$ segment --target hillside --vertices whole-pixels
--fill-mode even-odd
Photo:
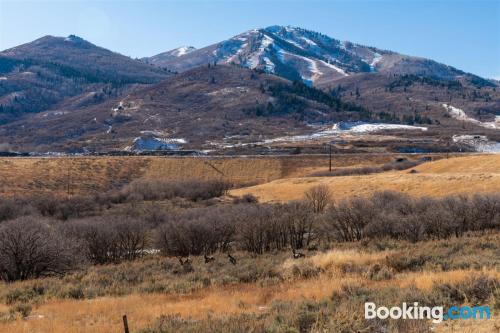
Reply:
[[[432,124],[437,125],[441,128],[449,128],[457,134],[464,133],[483,133],[496,141],[500,140],[499,132],[500,124],[498,110],[500,110],[500,91],[493,87],[473,85],[463,77],[450,80],[424,76],[410,75],[388,76],[382,73],[370,73],[368,74],[358,74],[343,78],[331,83],[320,85],[321,88],[347,101],[367,108],[372,112],[379,115],[380,119],[385,122],[400,121],[407,124]],[[443,129],[441,133],[445,134],[448,131]],[[454,109],[461,110],[454,113]],[[458,112],[463,113],[462,117]]]
[[[336,152],[415,152],[470,151],[495,152],[500,150],[500,94],[496,83],[427,59],[405,56],[394,52],[337,40],[320,33],[293,27],[272,26],[264,29],[254,29],[205,48],[182,47],[139,61],[102,48],[73,35],[66,38],[49,36],[0,52],[0,151],[86,153],[118,151],[149,151],[196,150],[200,153],[251,154],[317,152],[332,142]],[[350,130],[355,126],[373,126],[369,131]]]
[[[199,49],[190,48],[188,52],[169,51],[143,60],[154,65],[180,72],[209,63],[229,63],[277,75],[292,80],[297,80],[313,85],[371,111],[380,122],[398,122],[408,124],[431,124],[453,128],[454,134],[467,133],[484,134],[496,141],[500,139],[498,133],[469,122],[465,123],[452,115],[443,107],[444,103],[460,109],[472,119],[488,122],[494,122],[500,108],[500,94],[497,90],[497,83],[429,59],[404,55],[395,52],[338,40],[320,33],[296,27],[284,26],[271,26],[266,28],[251,30],[215,44]],[[498,121],[493,129],[500,128]]]
[[[0,124],[6,122],[17,119],[22,113],[37,112],[55,107],[58,103],[65,101],[65,108],[79,108],[99,103],[107,99],[115,97],[139,84],[150,84],[164,79],[169,76],[167,72],[97,46],[76,36],[62,37],[45,36],[30,43],[25,44],[0,52]]]
[[[353,196],[366,196],[378,191],[389,190],[404,192],[414,196],[445,196],[450,194],[484,192],[496,192],[500,187],[500,169],[496,166],[500,165],[500,155],[484,155],[482,156],[459,157],[422,164],[414,169],[418,172],[410,174],[408,170],[359,176],[321,177],[295,178],[277,180],[265,184],[233,190],[231,194],[235,196],[239,196],[249,193],[255,195],[262,202],[300,200],[308,189],[321,184],[327,185],[331,190],[334,198],[338,200]]]
[[[306,125],[313,122],[333,122],[343,120],[367,120],[371,116],[366,110],[343,102],[338,98],[299,83],[293,83],[278,77],[235,66],[218,65],[200,67],[172,77],[156,85],[141,89],[119,98],[90,107],[73,110],[64,108],[43,112],[8,126],[0,126],[0,141],[8,142],[11,147],[19,150],[92,151],[121,150],[125,149],[140,150],[185,148],[212,149],[218,146],[211,141],[223,142],[226,138],[240,138],[250,142],[261,137],[303,133],[311,129]]]

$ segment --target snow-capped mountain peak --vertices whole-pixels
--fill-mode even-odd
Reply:
[[[281,76],[291,80],[301,80],[312,85],[321,85],[357,73],[380,72],[414,74],[426,74],[436,72],[441,76],[455,76],[457,71],[453,69],[447,69],[434,62],[424,59],[405,56],[392,52],[335,39],[321,33],[291,26],[280,26],[276,25],[260,29],[252,29],[218,43],[197,50],[180,48],[145,59],[145,61],[172,70],[180,72],[212,62],[235,64],[245,67],[260,70]]]

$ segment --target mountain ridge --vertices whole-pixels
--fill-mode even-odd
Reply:
[[[396,52],[336,39],[315,31],[289,26],[275,26],[259,29],[252,29],[215,44],[210,45],[176,57],[167,56],[165,52],[149,58],[142,58],[147,63],[153,60],[155,65],[168,68],[173,71],[179,72],[211,62],[234,63],[252,69],[257,69],[293,80],[300,79],[311,85],[322,85],[352,74],[376,72],[392,75],[402,75],[409,74],[413,75],[434,76],[447,79],[457,79],[464,76],[471,80],[481,78],[484,84],[495,85],[491,81],[430,59],[405,55]]]
[[[139,85],[157,83],[172,74],[163,70],[95,45],[77,36],[57,37],[48,35],[29,42],[0,52],[0,109],[0,124],[16,118],[20,114],[42,111],[53,107],[69,98],[73,98],[80,95],[79,101],[85,105],[98,103],[118,95],[122,92]]]
[[[163,150],[172,148],[215,150],[225,147],[245,147],[257,143],[281,142],[283,138],[298,140],[311,137],[326,140],[333,133],[331,126],[340,122],[366,121],[383,123],[376,128],[384,129],[386,123],[406,125],[429,128],[427,132],[398,133],[398,137],[425,138],[425,149],[433,148],[431,142],[445,136],[474,134],[500,142],[500,92],[492,82],[425,58],[405,56],[394,52],[337,40],[320,33],[300,28],[272,26],[264,29],[253,29],[221,42],[200,49],[182,47],[159,54],[154,64],[145,59],[133,59],[95,45],[77,36],[60,37],[46,36],[25,44],[0,52],[0,143],[21,151],[37,151],[96,152],[150,148]],[[373,136],[374,143],[361,142],[359,146],[379,144],[379,136]]]

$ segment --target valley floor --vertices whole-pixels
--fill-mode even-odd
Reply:
[[[417,243],[387,238],[364,238],[359,241],[341,243],[326,236],[310,247],[303,246],[304,258],[294,259],[290,250],[267,250],[258,255],[235,248],[236,265],[231,264],[224,252],[214,252],[215,261],[207,264],[202,256],[192,256],[192,265],[182,266],[177,258],[151,253],[137,259],[114,264],[88,264],[60,278],[50,277],[14,282],[0,282],[0,332],[19,333],[106,333],[122,331],[122,316],[127,314],[132,333],[199,332],[356,332],[455,333],[492,332],[499,327],[500,235],[497,224],[484,229],[467,229],[462,236],[438,240],[431,234]],[[15,194],[29,199],[28,194],[53,192],[64,200],[68,183],[72,194],[91,195],[128,184],[138,179],[151,182],[143,184],[146,190],[160,180],[170,180],[176,175],[187,180],[190,175],[217,178],[215,168],[240,179],[238,185],[225,196],[199,200],[180,196],[167,199],[148,199],[132,186],[120,196],[116,192],[91,202],[75,216],[62,217],[53,212],[49,224],[63,227],[77,222],[98,223],[115,215],[143,223],[147,212],[152,234],[161,222],[168,226],[171,211],[219,214],[218,207],[236,207],[244,217],[245,203],[231,201],[250,193],[263,203],[304,199],[305,192],[317,185],[327,185],[336,204],[345,198],[368,196],[377,191],[392,190],[406,193],[416,197],[500,192],[500,155],[483,154],[448,158],[442,156],[405,170],[380,172],[363,175],[313,177],[314,172],[325,172],[325,157],[298,157],[290,162],[264,158],[251,160],[255,168],[248,168],[249,159],[216,160],[184,159],[142,158],[0,159],[1,193],[6,197]],[[467,304],[490,305],[493,317],[489,320],[444,322],[437,325],[427,321],[364,320],[363,305],[366,300],[389,306],[412,300],[447,306]],[[393,162],[395,156],[353,156],[335,162],[334,168],[354,169],[367,166],[378,166]],[[42,209],[35,204],[29,209],[16,211],[20,220],[29,214],[39,220]],[[498,212],[497,197],[484,198],[493,212]],[[499,223],[493,216],[490,223]]]

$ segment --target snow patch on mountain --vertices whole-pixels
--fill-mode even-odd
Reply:
[[[334,65],[330,63],[326,62],[322,60],[320,60],[321,63],[330,68],[333,69],[344,76],[348,76],[348,74],[342,69],[341,68]]]
[[[342,123],[337,123],[328,128],[324,128],[315,133],[306,135],[288,136],[264,140],[263,143],[286,142],[298,142],[340,136],[344,134],[349,134],[360,135],[383,131],[398,130],[414,130],[427,131],[426,127],[413,126],[398,124],[374,123],[352,122],[340,122]]]
[[[224,143],[208,142],[209,144],[223,148],[230,148],[257,145],[264,145],[276,143],[291,142],[304,142],[324,139],[337,138],[347,135],[352,136],[359,136],[368,135],[376,132],[396,130],[415,131],[427,131],[427,127],[423,127],[398,124],[376,123],[352,122],[342,122],[327,126],[320,126],[316,132],[310,134],[306,134],[289,136],[285,136],[267,139],[258,142],[234,143],[227,143],[227,140],[239,139],[239,137],[224,137]]]
[[[472,148],[477,152],[494,153],[500,153],[500,142],[490,141],[486,136],[482,135],[454,135],[452,138],[453,142],[463,144]]]
[[[178,48],[172,52],[172,55],[179,57],[194,51],[196,48],[192,46],[183,46]]]
[[[375,123],[350,122],[345,122],[343,123],[335,124],[332,129],[336,129],[344,131],[349,131],[355,133],[366,133],[382,131],[387,130],[414,130],[427,131],[427,127],[416,126],[399,124]]]
[[[376,67],[377,63],[379,63],[382,59],[382,55],[376,52],[375,52],[372,60],[369,65],[370,65],[370,69],[373,73],[374,72],[376,71]]]
[[[485,128],[496,129],[500,129],[500,116],[496,116],[494,121],[490,122],[482,122],[467,115],[463,110],[445,103],[441,104],[448,112],[451,117],[458,120],[467,122],[472,123]]]

